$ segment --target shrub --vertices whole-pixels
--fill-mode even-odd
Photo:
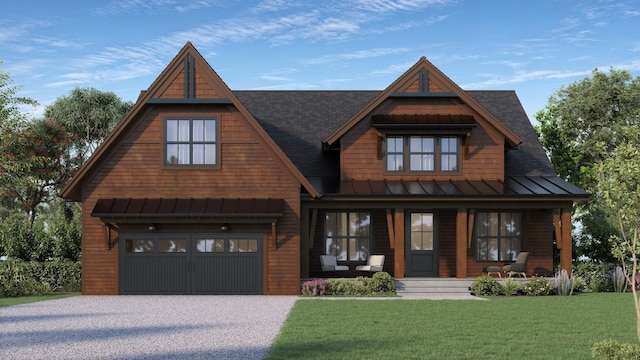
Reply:
[[[499,295],[501,292],[500,286],[497,281],[493,278],[487,275],[482,275],[477,278],[471,285],[471,290],[472,294],[477,295],[483,296],[490,295]]]
[[[326,295],[331,293],[331,284],[327,282],[322,279],[315,279],[304,282],[302,285],[301,292],[302,296],[317,296]]]
[[[7,297],[34,295],[40,295],[57,291],[79,291],[81,286],[81,268],[80,263],[67,260],[58,260],[45,262],[10,260],[0,261],[0,296]]]
[[[371,293],[377,293],[394,292],[396,291],[395,282],[389,273],[385,272],[376,272],[371,279],[368,279],[367,284],[368,291]]]
[[[568,296],[572,295],[574,288],[574,281],[568,275],[567,270],[563,269],[554,277],[554,287],[557,294],[563,296]]]
[[[352,281],[348,279],[340,278],[336,279],[330,279],[326,280],[330,285],[332,290],[332,294],[337,295],[351,295],[353,291],[352,287]]]
[[[501,284],[502,288],[502,293],[507,296],[517,295],[521,288],[521,283],[511,278],[508,278],[504,280],[505,281]]]
[[[551,286],[549,282],[546,278],[542,277],[534,276],[523,286],[523,291],[526,295],[533,296],[544,296],[549,294],[551,290]]]
[[[611,282],[613,287],[613,291],[619,293],[626,292],[627,290],[628,279],[621,267],[617,266],[611,273]]]
[[[584,291],[605,292],[609,287],[609,272],[616,266],[612,264],[589,262],[575,262],[572,271],[572,275],[574,278],[579,277],[583,279],[586,284]]]
[[[573,276],[573,280],[574,284],[573,283],[574,289],[574,291],[581,292],[586,292],[587,290],[587,286],[585,280],[581,277],[577,276]]]
[[[592,348],[592,356],[605,360],[631,360],[640,359],[640,346],[637,344],[620,343],[614,340],[610,339],[595,343]]]

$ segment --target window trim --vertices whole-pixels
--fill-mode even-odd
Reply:
[[[322,252],[327,254],[336,256],[338,263],[345,264],[361,263],[368,260],[366,259],[371,255],[373,248],[373,216],[371,211],[363,209],[364,210],[335,209],[337,210],[328,210],[324,213],[323,236],[323,248]],[[340,260],[337,254],[327,252],[327,242],[329,238],[327,228],[327,217],[331,214],[335,214],[339,216],[345,213],[347,214],[347,225],[346,227],[349,234],[340,236],[332,236],[331,239],[346,239],[347,244],[346,253],[346,260]],[[350,229],[349,224],[350,218],[350,214],[365,214],[369,215],[368,234],[366,236],[354,234],[355,235],[350,234]],[[358,260],[350,260],[351,256],[350,249],[350,240],[355,240],[357,245],[359,240],[364,240],[365,238],[368,246],[368,251],[367,258]]]
[[[384,156],[382,158],[384,161],[384,171],[388,174],[421,174],[460,174],[462,171],[462,160],[461,162],[462,142],[460,136],[456,135],[394,135],[385,136]],[[419,155],[421,154],[433,154],[434,158],[434,170],[411,170],[411,155]],[[411,145],[411,138],[426,138],[434,138],[434,152],[411,152],[410,143]],[[457,170],[442,170],[442,155],[456,155]],[[390,170],[388,164],[388,155],[402,155],[403,166],[402,170]],[[388,138],[402,138],[403,144],[402,152],[388,152]],[[446,138],[456,138],[456,152],[442,152],[441,142]]]
[[[519,252],[523,251],[524,239],[525,238],[524,233],[525,226],[523,212],[521,211],[497,210],[484,210],[480,211],[476,211],[475,219],[474,232],[475,246],[474,248],[476,252],[475,258],[477,262],[490,263],[497,263],[514,262],[516,259],[500,259],[501,251],[500,251],[503,241],[510,240],[519,240]],[[498,213],[498,236],[479,236],[481,224],[479,218],[480,218],[479,214],[488,214],[492,213]],[[507,236],[501,234],[502,228],[501,223],[503,214],[515,214],[519,215],[520,230],[518,236]],[[481,252],[480,249],[480,239],[490,239],[492,238],[497,238],[498,242],[498,259],[496,260],[484,259],[480,257]],[[516,252],[515,256],[517,256]]]
[[[163,157],[162,161],[164,166],[172,168],[195,167],[218,168],[220,167],[220,115],[204,116],[187,116],[173,115],[171,116],[166,116],[163,120]],[[193,137],[193,122],[199,120],[210,120],[215,122],[214,126],[215,130],[215,141],[200,141],[194,142]],[[181,120],[185,120],[189,121],[189,141],[168,141],[168,121],[179,121]],[[189,163],[183,164],[178,163],[174,164],[167,161],[168,145],[172,144],[189,144]],[[213,145],[215,150],[214,163],[212,164],[193,164],[193,145]]]

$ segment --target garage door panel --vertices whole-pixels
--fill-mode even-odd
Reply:
[[[120,271],[121,293],[128,294],[262,294],[262,256],[261,235],[218,234],[214,235],[190,234],[172,235],[162,234],[151,240],[136,240],[140,237],[133,235],[123,235],[121,239],[129,246],[122,246]],[[149,246],[149,241],[153,241],[153,246]]]
[[[197,259],[194,274],[194,292],[199,294],[216,293],[226,294],[233,293],[259,294],[262,287],[261,263],[257,254],[245,255],[223,255],[217,254],[208,256],[198,256]]]
[[[155,294],[167,294],[171,293],[178,294],[182,294],[187,293],[187,258],[183,256],[179,257],[168,258],[164,256],[144,256],[125,256],[124,269],[126,280],[124,289],[125,293]]]

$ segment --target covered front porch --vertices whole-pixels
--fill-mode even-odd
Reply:
[[[560,253],[560,268],[571,270],[572,251],[571,232],[571,213],[573,201],[585,196],[567,191],[563,194],[535,193],[516,193],[510,190],[516,185],[510,185],[508,194],[462,193],[451,196],[405,193],[393,196],[363,191],[361,187],[353,186],[350,194],[343,193],[302,201],[301,224],[301,277],[358,277],[355,267],[365,263],[369,255],[385,255],[384,270],[397,279],[416,277],[472,279],[482,274],[483,267],[500,266],[515,261],[519,252],[529,251],[527,274],[552,275],[554,271],[554,247]],[[322,273],[318,257],[324,254],[336,255],[340,265],[349,267],[348,271],[337,274]]]

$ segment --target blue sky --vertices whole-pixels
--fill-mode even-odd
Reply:
[[[75,87],[94,87],[102,91],[113,91],[124,100],[135,100],[140,91],[147,88],[187,41],[191,41],[232,90],[258,89],[334,90],[384,89],[423,55],[465,90],[516,90],[531,120],[536,112],[545,106],[549,97],[561,87],[588,76],[595,67],[605,71],[611,67],[630,70],[635,77],[640,74],[640,2],[633,0],[606,1],[456,0],[268,0],[246,1],[220,0],[70,0],[50,1],[21,0],[0,2],[0,70],[10,72],[14,84],[22,87],[20,94],[37,100],[42,104],[32,114],[39,117],[46,106]]]

